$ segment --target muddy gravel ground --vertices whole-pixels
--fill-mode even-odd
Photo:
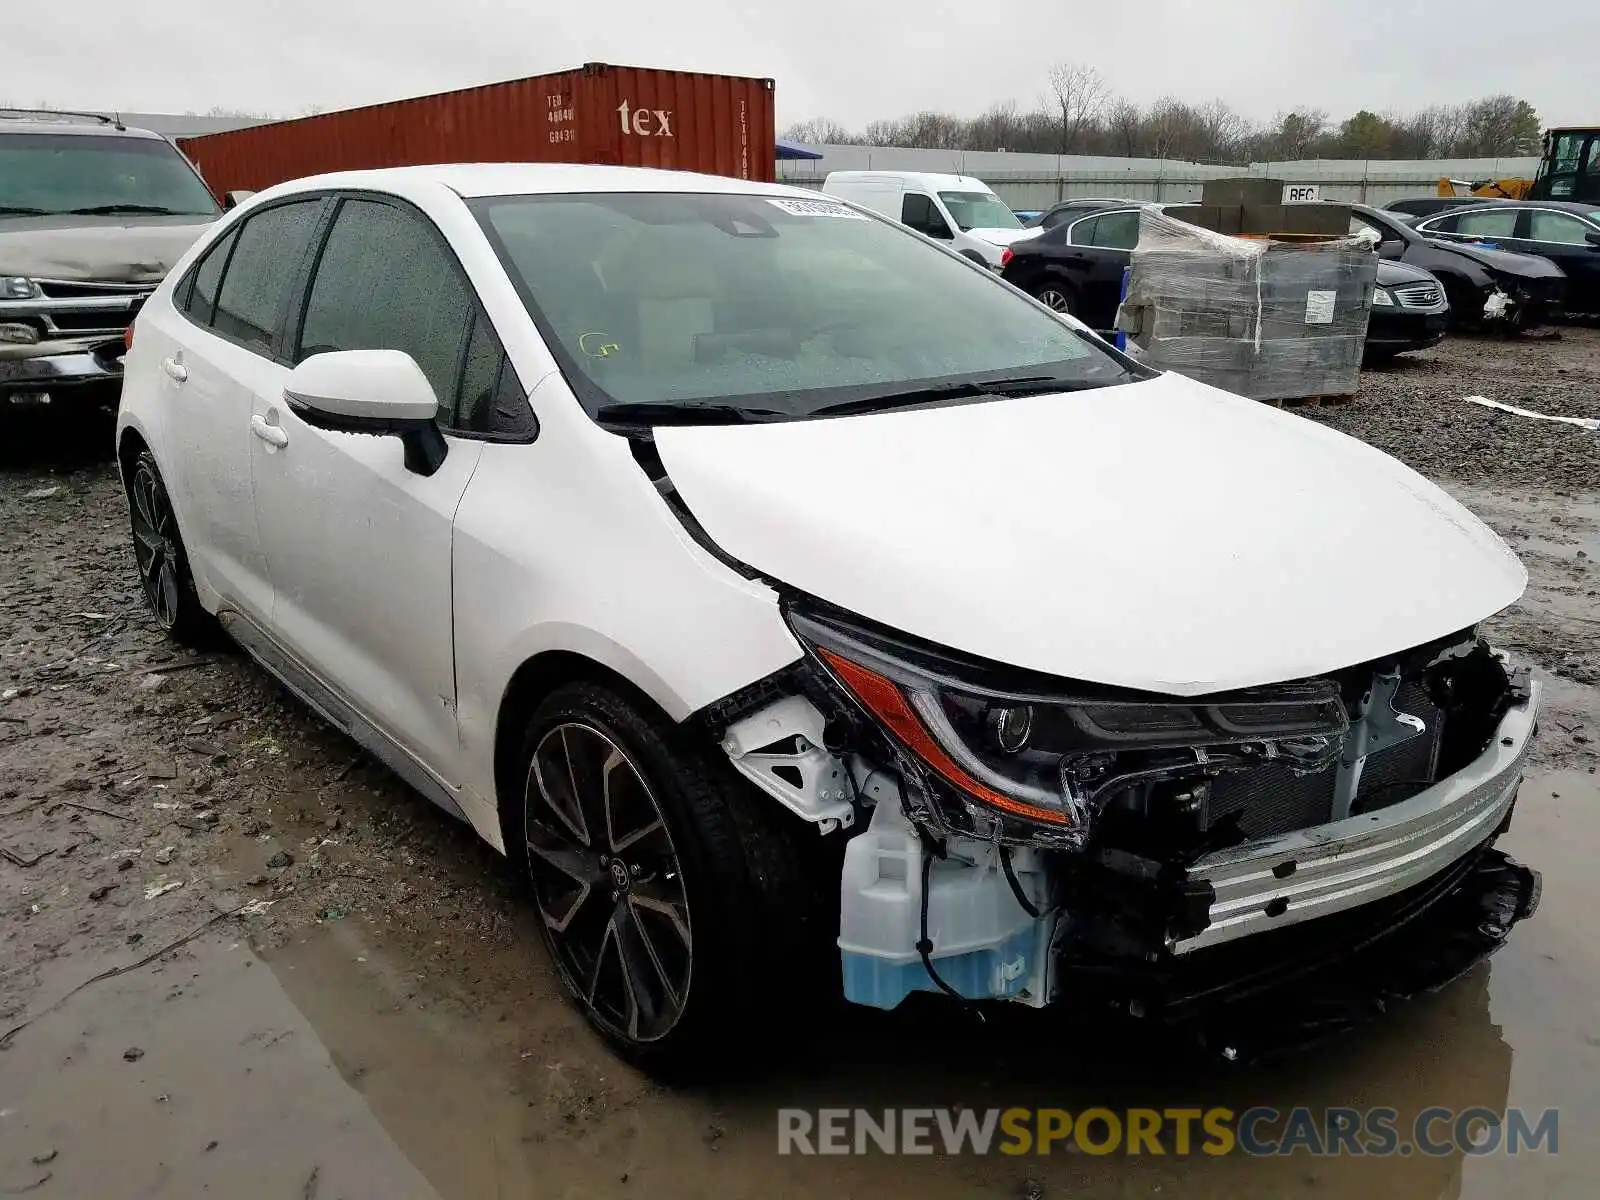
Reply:
[[[1600,1113],[1600,954],[1594,943],[1600,752],[1600,435],[1462,404],[1472,393],[1559,415],[1600,416],[1600,331],[1576,329],[1551,342],[1458,341],[1366,376],[1356,402],[1310,414],[1398,455],[1444,484],[1504,534],[1530,567],[1530,591],[1490,632],[1541,669],[1549,703],[1516,823],[1502,845],[1545,873],[1544,905],[1488,966],[1325,1047],[1274,1065],[1223,1072],[1127,1038],[1089,1043],[1073,1025],[1033,1014],[981,1024],[934,1006],[892,1016],[822,1014],[803,1054],[743,1083],[665,1089],[617,1063],[562,999],[528,912],[495,854],[306,712],[239,652],[188,653],[166,642],[146,619],[131,566],[123,502],[100,427],[89,421],[0,430],[0,1197],[190,1197],[784,1196],[1405,1196],[1592,1196],[1600,1155],[1588,1135]],[[1190,1105],[1318,1105],[1560,1108],[1559,1155],[1251,1159],[1240,1156],[779,1157],[777,1107]]]

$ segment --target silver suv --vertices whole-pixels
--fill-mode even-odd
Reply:
[[[127,127],[109,116],[0,108],[0,419],[18,408],[52,408],[88,400],[115,399],[126,330],[139,307],[178,258],[220,214],[219,206],[194,168],[173,143],[155,133]]]

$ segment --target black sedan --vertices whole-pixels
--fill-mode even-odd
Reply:
[[[1394,212],[1411,219],[1419,220],[1437,213],[1451,209],[1492,202],[1492,198],[1465,196],[1444,197],[1440,196],[1428,196],[1397,200],[1384,205],[1386,211]]]
[[[1003,278],[1058,311],[1067,312],[1097,330],[1111,331],[1121,296],[1123,275],[1139,235],[1139,207],[1125,201],[1078,202],[1072,219],[1027,240],[1014,243],[1003,259]],[[1435,345],[1445,335],[1449,321],[1449,304],[1442,283],[1424,269],[1381,260],[1367,340],[1368,357],[1378,358]]]
[[[1464,242],[1448,242],[1430,238],[1392,213],[1365,205],[1353,205],[1351,233],[1369,229],[1378,239],[1378,251],[1383,260],[1403,262],[1430,272],[1444,285],[1450,304],[1453,325],[1475,327],[1498,324],[1518,328],[1535,325],[1562,307],[1567,283],[1562,269],[1547,259]],[[1473,205],[1466,213],[1477,214],[1484,206]]]
[[[1570,312],[1600,313],[1600,206],[1560,201],[1501,201],[1443,213],[1418,221],[1413,227],[1424,236],[1451,242],[1463,242],[1541,256],[1558,265],[1567,275],[1565,307]]]
[[[1437,278],[1425,270],[1400,262],[1380,260],[1365,343],[1366,358],[1370,361],[1434,346],[1445,337],[1450,323],[1449,304],[1443,286]]]

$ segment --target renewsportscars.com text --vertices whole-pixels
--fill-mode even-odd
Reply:
[[[777,1110],[778,1153],[788,1155],[905,1154],[1044,1155],[1071,1150],[1092,1155],[1226,1155],[1277,1156],[1303,1153],[1313,1156],[1424,1156],[1559,1153],[1559,1111],[1429,1108],[1404,1121],[1396,1108],[1230,1108],[1022,1109],[912,1108],[876,1110],[839,1108]]]

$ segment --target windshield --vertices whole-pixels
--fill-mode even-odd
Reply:
[[[156,138],[75,134],[0,134],[0,216],[37,214],[142,213],[215,216],[217,204],[195,172],[171,144]]]
[[[938,194],[961,231],[982,228],[1021,229],[1022,225],[1016,214],[990,193],[946,191]]]
[[[935,399],[980,398],[1002,381],[1039,391],[1101,386],[1141,377],[1141,370],[992,278],[892,223],[862,215],[835,200],[728,194],[607,193],[497,197],[473,202],[474,210],[587,410],[602,421],[618,405],[649,405],[656,422],[727,418],[738,408],[750,419],[797,418],[844,407],[856,413]]]

